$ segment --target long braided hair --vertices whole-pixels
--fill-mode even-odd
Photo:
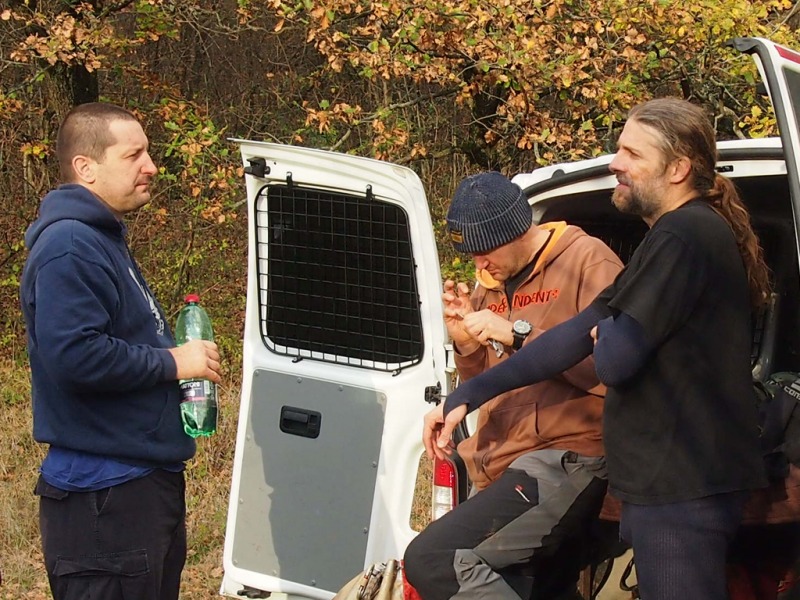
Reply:
[[[688,158],[692,166],[692,180],[699,197],[706,202],[723,218],[727,221],[732,230],[747,273],[753,308],[759,308],[768,302],[771,291],[769,273],[758,238],[752,227],[749,213],[743,203],[736,188],[731,180],[717,173],[715,169],[717,154],[715,134],[708,118],[700,107],[678,98],[661,98],[648,101],[633,108],[628,115],[629,120],[634,120],[651,128],[658,132],[659,144],[667,161],[683,156]]]

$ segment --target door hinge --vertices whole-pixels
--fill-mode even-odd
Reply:
[[[434,386],[429,386],[425,388],[425,402],[432,404],[439,404],[441,401],[441,385],[442,384],[438,383]]]
[[[271,592],[261,590],[245,585],[242,589],[236,592],[238,596],[245,598],[252,599],[262,599],[271,597]]]
[[[259,178],[264,178],[266,174],[270,174],[270,167],[266,163],[266,159],[259,157],[247,158],[249,165],[243,169],[245,173]]]

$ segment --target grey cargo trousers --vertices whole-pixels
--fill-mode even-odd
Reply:
[[[599,513],[607,487],[605,459],[601,457],[585,457],[565,450],[541,450],[528,453],[515,460],[497,481],[430,525],[411,542],[404,556],[406,577],[424,600],[488,598],[519,600],[556,598],[574,587],[583,562],[586,532]]]

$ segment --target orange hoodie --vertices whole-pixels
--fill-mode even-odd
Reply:
[[[588,456],[600,456],[604,454],[601,438],[602,409],[605,389],[596,376],[591,356],[558,377],[500,395],[482,406],[479,411],[477,431],[458,445],[458,452],[465,461],[472,483],[480,490],[498,478],[514,459],[530,451],[549,448],[566,449]],[[518,287],[509,305],[503,284],[496,281],[486,272],[479,272],[471,300],[474,310],[489,309],[511,321],[523,319],[531,323],[534,328],[525,343],[581,311],[606,287],[611,283],[622,268],[622,263],[610,248],[578,227],[556,222],[538,226],[553,232],[531,273]],[[490,345],[467,355],[456,354],[455,361],[460,377],[465,381],[507,358],[510,347],[499,359]]]

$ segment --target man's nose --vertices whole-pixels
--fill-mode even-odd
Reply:
[[[474,254],[473,258],[476,268],[480,269],[484,269],[488,266],[489,262],[484,255]]]
[[[617,153],[614,157],[609,164],[608,169],[613,173],[619,173],[622,169],[622,162]]]
[[[149,175],[155,175],[157,172],[157,168],[148,153],[147,159],[142,169],[142,173]]]

